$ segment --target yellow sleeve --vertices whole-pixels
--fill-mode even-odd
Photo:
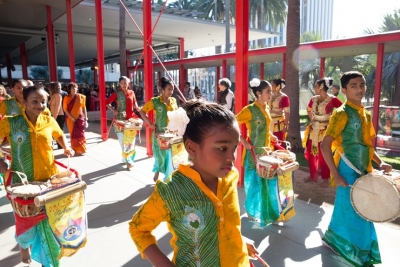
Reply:
[[[4,100],[0,102],[0,115],[6,115],[7,109],[5,101]]]
[[[10,135],[10,125],[7,117],[0,120],[0,139],[4,139],[2,138],[7,137]]]
[[[143,253],[146,248],[153,244],[157,244],[156,238],[152,235],[152,231],[163,221],[170,221],[170,214],[168,209],[165,203],[159,194],[156,186],[155,190],[147,201],[140,208],[135,214],[132,219],[129,223],[129,231],[132,239],[137,247],[143,258],[146,256]]]
[[[84,95],[79,95],[81,96],[81,100],[82,108],[86,108],[86,96]]]
[[[329,123],[329,124],[326,131],[325,136],[330,136],[334,138],[334,139],[338,139],[341,135],[342,132],[347,124],[348,120],[348,118],[347,113],[343,110],[336,110],[330,118]]]
[[[376,137],[376,132],[372,122],[371,114],[369,112],[367,115],[366,113],[368,123],[369,125],[369,131],[371,139]]]
[[[169,99],[170,101],[172,110],[177,110],[178,108],[176,101],[176,99],[174,97],[170,97]]]
[[[247,122],[251,121],[252,117],[252,115],[250,111],[247,107],[243,108],[236,116],[237,122],[238,120],[239,125]]]
[[[142,108],[141,110],[145,112],[146,113],[147,113],[152,110],[154,109],[154,105],[152,100],[151,100],[146,103],[145,104]]]
[[[59,126],[57,122],[53,117],[49,116],[49,123],[51,127],[52,131],[52,135],[54,139],[57,139],[65,134],[63,132],[62,130]]]

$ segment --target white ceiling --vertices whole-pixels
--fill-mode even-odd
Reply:
[[[185,42],[184,46],[186,51],[225,44],[225,24],[163,13],[153,33],[153,46],[157,46],[169,44],[179,44],[179,38],[184,38]],[[80,3],[74,7],[72,12],[73,18],[75,60],[76,64],[97,57],[97,45],[94,0],[88,0]],[[103,24],[105,56],[119,53],[119,7],[115,5],[103,4]],[[67,24],[64,1],[51,1],[52,5],[53,18],[58,17],[54,21],[55,32],[59,34],[61,40],[56,44],[57,62],[60,67],[69,65],[68,51]],[[29,27],[24,23],[8,23],[7,27],[37,30],[41,30],[45,34],[46,19],[45,6],[51,0],[30,0],[31,4],[30,8],[21,10],[21,15],[29,13],[29,9],[42,11],[37,13],[38,23],[33,20],[28,21],[33,27]],[[143,38],[128,15],[126,13],[126,49],[131,50],[139,50],[143,48]],[[14,44],[14,48],[11,54],[13,64],[19,64],[19,46],[21,40],[26,39],[26,47],[28,51],[43,42],[41,36],[34,36],[30,38],[22,38],[17,35],[9,35],[18,45]],[[44,50],[28,57],[28,65],[47,65],[47,52]],[[262,39],[277,36],[273,33],[252,29],[249,33],[249,40]],[[141,30],[143,28],[142,10],[128,8],[131,15]],[[19,6],[28,1],[20,0],[4,0],[14,13],[17,7],[8,5],[12,1],[19,2]],[[235,26],[230,27],[231,42],[235,43]],[[152,12],[153,26],[157,19],[159,12]],[[4,55],[0,53],[0,62],[5,62]]]

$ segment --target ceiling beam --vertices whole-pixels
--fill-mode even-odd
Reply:
[[[33,30],[17,28],[5,27],[0,27],[0,33],[3,34],[13,35],[24,36],[33,36],[46,37],[46,33],[45,31]]]

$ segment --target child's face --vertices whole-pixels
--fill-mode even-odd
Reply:
[[[259,93],[259,99],[263,101],[263,102],[267,102],[270,101],[271,95],[272,95],[272,91],[271,87],[267,86],[269,87],[267,87],[263,89],[262,90],[260,95]]]
[[[219,177],[225,177],[232,169],[235,161],[236,151],[239,141],[239,127],[237,123],[232,126],[222,125],[214,129],[210,132],[206,138],[204,138],[202,144],[195,144],[195,149],[192,153],[193,167],[201,175],[202,179],[215,179]]]
[[[361,104],[361,102],[366,92],[367,87],[366,87],[364,78],[360,77],[355,77],[357,78],[350,79],[349,83],[347,84],[346,88],[342,88],[342,92],[346,95],[348,101],[349,101],[356,104]]]
[[[164,92],[162,92],[165,97],[171,97],[173,93],[174,89],[173,89],[172,85],[168,84],[163,91]]]

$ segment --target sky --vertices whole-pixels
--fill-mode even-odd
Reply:
[[[383,21],[383,16],[388,13],[392,13],[396,9],[400,9],[400,0],[334,0],[333,21],[332,38],[334,39],[338,37],[353,37],[363,35],[363,30],[369,28],[377,32]]]

